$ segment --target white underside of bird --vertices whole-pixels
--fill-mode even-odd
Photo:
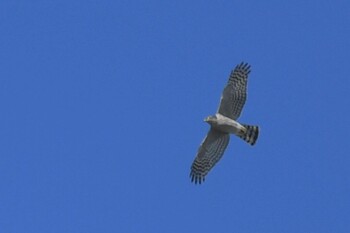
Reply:
[[[208,116],[208,117],[204,119],[204,121],[210,124],[213,128],[218,130],[224,133],[228,133],[238,135],[236,136],[241,136],[245,134],[247,130],[245,127],[238,122],[232,119],[222,115],[219,113],[217,113],[213,116]]]

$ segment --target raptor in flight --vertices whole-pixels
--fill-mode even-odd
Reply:
[[[250,72],[250,65],[242,62],[241,64],[237,65],[231,73],[227,84],[223,91],[219,107],[217,113],[204,119],[211,126],[209,131],[199,148],[197,154],[191,167],[191,171],[190,175],[192,182],[199,183],[199,184],[205,181],[205,177],[208,173],[221,158],[229,142],[230,134],[233,134],[241,138],[251,145],[254,145],[258,137],[259,131],[259,127],[240,123],[236,121],[240,115],[246,100],[247,92],[247,79]]]

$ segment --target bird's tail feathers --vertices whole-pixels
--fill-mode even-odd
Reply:
[[[245,134],[239,137],[241,138],[251,145],[254,145],[258,137],[259,133],[259,127],[257,126],[248,125],[242,124],[247,130]]]

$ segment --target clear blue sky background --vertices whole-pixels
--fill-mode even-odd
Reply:
[[[331,232],[350,233],[350,122],[349,118],[350,98],[350,1],[91,1],[4,1],[0,3],[0,231],[5,233],[92,232],[150,233],[159,232],[237,232],[241,233],[272,232]],[[234,136],[223,158],[208,176],[204,185],[196,186],[189,181],[190,167],[199,145],[209,128],[203,119],[216,111],[221,93],[232,68],[243,60],[252,65],[248,88],[249,93],[241,122],[261,125],[261,133],[256,146],[252,147]]]

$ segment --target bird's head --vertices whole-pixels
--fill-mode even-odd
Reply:
[[[217,118],[214,114],[213,116],[209,116],[204,119],[204,121],[210,124],[210,123],[215,122],[216,122]]]

